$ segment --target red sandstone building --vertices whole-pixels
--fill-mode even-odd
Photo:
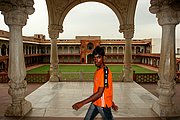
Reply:
[[[57,41],[58,51],[59,63],[64,64],[91,64],[93,63],[93,59],[91,54],[93,49],[97,46],[100,46],[104,48],[106,55],[105,62],[108,64],[123,64],[124,59],[125,45],[125,40],[121,39],[103,39],[102,40],[100,36],[76,36],[76,38],[74,39],[58,39]],[[50,62],[50,50],[51,44],[50,40],[46,39],[44,35],[40,34],[36,34],[32,37],[23,36],[23,46],[24,50],[25,62],[26,66],[30,66],[36,64],[49,64]],[[158,67],[160,58],[159,54],[151,54],[152,50],[152,44],[151,46],[152,39],[144,39],[142,40],[132,40],[132,63],[146,64],[154,67]],[[9,33],[5,31],[0,30],[0,70],[2,71],[7,70],[8,63],[8,59],[9,37]]]

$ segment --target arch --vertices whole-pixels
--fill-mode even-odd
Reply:
[[[111,47],[107,47],[107,53],[110,54],[111,54]]]
[[[74,47],[71,46],[69,49],[70,54],[73,54],[74,52]]]
[[[140,52],[140,47],[136,47],[136,53],[140,53],[141,51]]]
[[[1,48],[1,52],[2,56],[5,56],[7,52],[7,48],[5,44],[3,44]]]
[[[91,2],[97,2],[105,5],[111,9],[114,12],[118,19],[119,23],[119,24],[123,25],[119,28],[122,29],[118,31],[122,32],[125,29],[129,29],[124,26],[125,25],[132,25],[133,29],[134,27],[134,18],[135,10],[137,2],[137,0],[121,0],[123,1],[116,0],[112,1],[106,0],[73,0],[69,1],[63,0],[46,0],[47,7],[48,9],[49,25],[58,25],[61,33],[62,31],[63,33],[63,22],[66,16],[71,9],[77,5],[82,4],[80,3]]]
[[[94,49],[94,47],[93,43],[89,42],[87,45],[87,49],[90,50]]]
[[[66,45],[64,48],[64,53],[67,54],[68,52],[68,47]]]
[[[58,47],[58,52],[59,54],[63,54],[63,52],[62,47]]]
[[[105,5],[111,9],[115,14],[116,15],[119,22],[119,32],[126,32],[124,31],[129,30],[133,31],[134,29],[134,19],[137,0],[102,0],[70,0],[72,1],[64,0],[46,0],[47,7],[48,9],[49,25],[50,29],[53,25],[54,27],[52,28],[58,30],[58,32],[62,33],[63,31],[63,23],[66,16],[71,9],[77,5],[87,2],[97,2]]]
[[[119,47],[119,53],[123,54],[123,47]]]
[[[113,54],[117,54],[117,47],[113,47]]]
[[[92,54],[88,54],[87,57],[87,64],[92,64],[93,62],[93,55]]]
[[[80,47],[75,47],[75,53],[78,54],[80,53]]]
[[[58,23],[58,25],[63,26],[63,22],[66,16],[69,12],[71,9],[80,4],[87,2],[91,1],[90,0],[84,0],[83,2],[77,1],[72,2],[70,5],[69,4],[67,8],[66,8],[62,14],[62,15],[59,20]],[[121,22],[122,25],[123,24],[123,20],[121,15],[119,11],[113,4],[108,1],[103,1],[103,2],[100,0],[91,0],[92,3],[93,2],[97,2],[105,5],[111,9],[116,15],[119,21],[119,26]]]

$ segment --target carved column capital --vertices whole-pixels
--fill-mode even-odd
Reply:
[[[33,14],[35,10],[34,10],[33,6],[34,4],[33,0],[8,0],[5,2],[6,1],[1,1],[0,3],[1,3],[0,7],[3,6],[1,9],[2,13],[3,14],[5,19],[5,23],[8,25],[18,25],[22,26],[26,25],[26,22],[28,18],[28,14],[29,15]]]
[[[63,31],[63,26],[58,25],[54,24],[51,24],[51,26],[50,24],[48,28],[49,36],[51,39],[57,39],[59,37],[59,33],[62,33]]]
[[[171,2],[173,1],[177,1],[175,0],[151,0],[151,7],[150,5],[149,11],[154,14],[156,14],[156,16],[158,19],[159,26],[160,25],[168,25],[173,24],[175,25],[179,23],[179,14],[177,10],[175,8],[177,7],[173,7],[176,5],[173,5],[179,3],[178,1],[176,2]]]
[[[122,25],[120,26],[120,30],[118,31],[123,32],[125,40],[126,39],[132,39],[134,35],[134,25],[132,24],[125,24],[127,25]]]
[[[120,29],[119,32],[123,32],[125,40],[126,39],[132,39],[134,35],[134,25],[132,24],[126,24],[124,25],[120,25]]]
[[[4,19],[6,24],[9,25],[17,25],[22,26],[26,25],[27,20],[28,16],[28,15],[21,10],[13,10],[15,11],[11,11],[9,12],[3,13],[4,15]]]

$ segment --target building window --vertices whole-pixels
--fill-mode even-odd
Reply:
[[[87,45],[87,49],[90,50],[94,49],[94,47],[93,43],[88,43]]]

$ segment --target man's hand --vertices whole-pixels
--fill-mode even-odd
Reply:
[[[115,112],[116,111],[118,110],[118,106],[114,104],[116,103],[113,102],[112,108]]]
[[[78,102],[76,103],[71,107],[76,110],[80,109],[83,105],[82,102]]]

